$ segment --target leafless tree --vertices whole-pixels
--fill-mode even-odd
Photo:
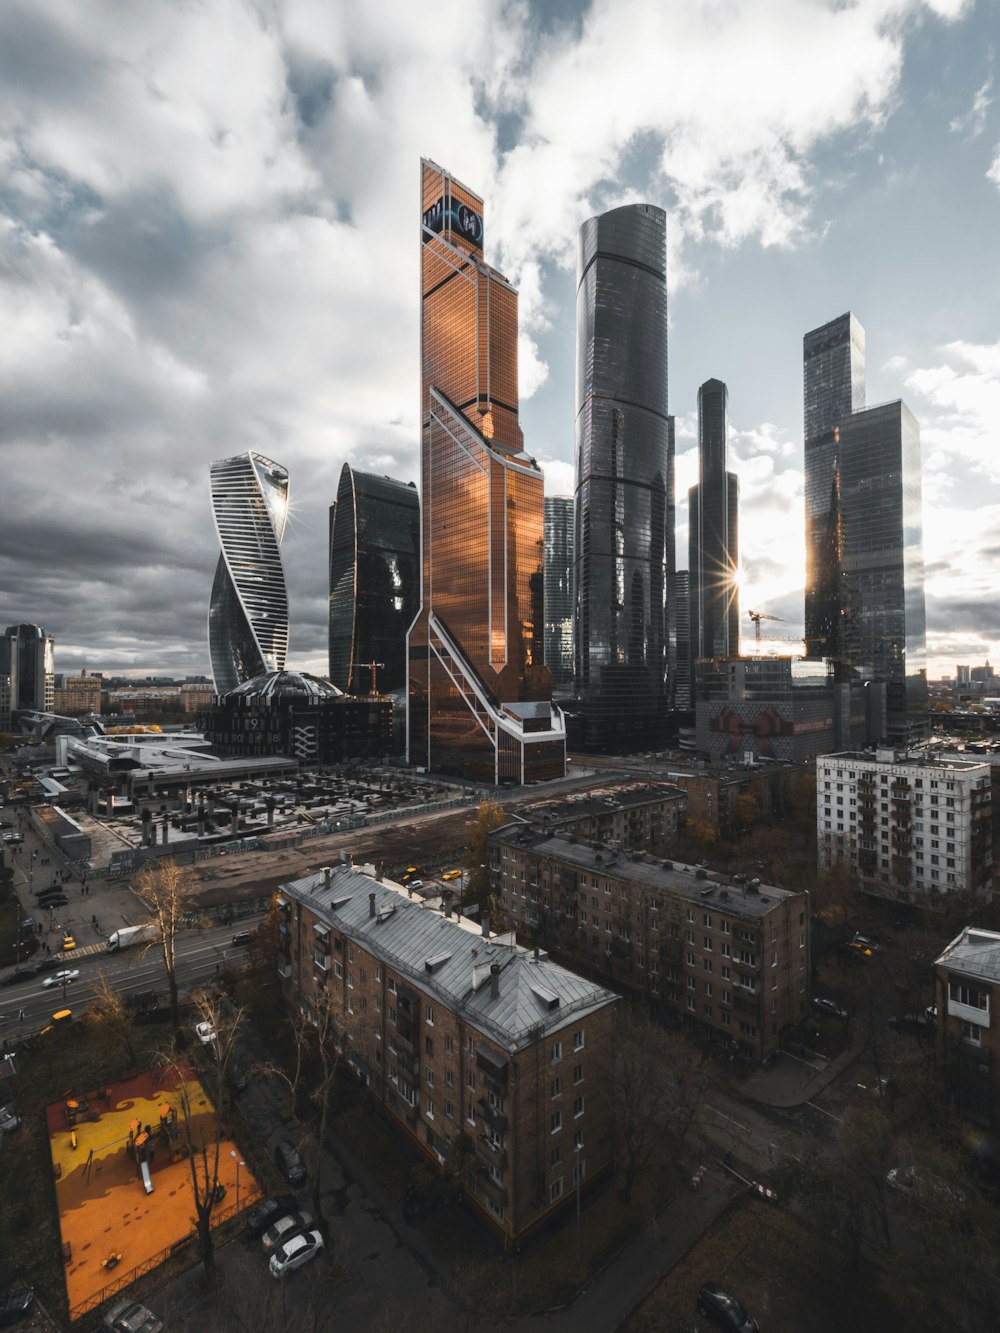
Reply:
[[[130,1064],[134,1064],[136,1057],[133,1039],[133,1014],[102,968],[98,969],[94,983],[94,995],[85,1015],[86,1021],[97,1030],[107,1032],[120,1042]]]
[[[144,868],[133,882],[133,893],[149,914],[148,919],[158,928],[158,939],[146,949],[157,949],[161,954],[169,991],[172,1019],[176,1031],[179,1027],[179,1008],[176,947],[178,934],[184,920],[195,908],[195,892],[188,868],[180,865],[172,858],[158,861]]]

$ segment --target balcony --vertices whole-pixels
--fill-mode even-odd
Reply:
[[[509,1124],[506,1117],[493,1109],[485,1098],[480,1098],[477,1102],[480,1118],[494,1131],[501,1134],[505,1133]]]
[[[486,1134],[480,1134],[473,1143],[473,1148],[476,1156],[485,1165],[494,1167],[501,1172],[506,1170],[508,1161],[506,1150],[495,1148]]]
[[[949,1016],[986,1028],[990,1028],[990,1012],[988,1008],[984,1009],[966,1004],[949,997],[947,1011]]]
[[[489,1176],[488,1171],[484,1168],[479,1172],[477,1180],[477,1190],[491,1200],[497,1207],[502,1209],[507,1207],[509,1202],[509,1195],[506,1187],[495,1184]]]

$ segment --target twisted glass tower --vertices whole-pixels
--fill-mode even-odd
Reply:
[[[565,730],[561,712],[551,705],[551,675],[544,664],[543,557],[543,475],[525,451],[518,417],[517,292],[501,274],[483,261],[483,201],[439,166],[424,159],[421,168],[421,536],[422,572],[421,605],[408,637],[408,751],[411,764],[491,782],[522,782],[565,775]]]
[[[287,518],[288,470],[257,452],[248,452],[211,463],[211,492],[214,521],[221,549],[211,595],[208,623],[210,656],[216,691],[221,695],[262,673],[284,670],[288,644],[288,601],[279,548]]]
[[[667,411],[666,215],[660,207],[639,204],[621,207],[584,222],[578,239],[577,300],[575,587],[575,672],[581,747],[622,752],[647,748],[660,740],[665,729],[670,628],[666,622],[673,563],[673,423]]]

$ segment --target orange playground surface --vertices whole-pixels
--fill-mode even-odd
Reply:
[[[209,1172],[214,1158],[215,1113],[211,1102],[191,1069],[150,1071],[91,1093],[51,1104],[46,1111],[71,1317],[76,1318],[111,1295],[109,1288],[120,1288],[173,1246],[189,1238],[195,1229],[195,1211],[179,1087],[186,1086],[191,1110],[193,1142],[207,1144]],[[213,1221],[223,1220],[259,1197],[258,1185],[247,1165],[237,1168],[238,1150],[232,1141],[221,1140],[218,1178],[226,1192],[213,1211]],[[148,1173],[148,1186],[143,1177],[143,1161]]]

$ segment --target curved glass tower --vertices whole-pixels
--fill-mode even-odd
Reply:
[[[673,570],[673,423],[667,412],[666,214],[658,207],[639,203],[622,207],[584,222],[578,237],[577,300],[575,587],[575,676],[579,705],[580,745],[589,749],[624,751],[648,748],[661,738],[665,725],[669,629],[666,620],[668,586]]]
[[[378,691],[384,694],[402,689],[406,682],[406,637],[419,605],[420,512],[416,485],[354,470],[348,463],[343,464],[336,501],[330,510],[329,678],[341,691],[363,694],[370,692],[372,663],[376,664]]]
[[[221,549],[211,595],[208,623],[210,653],[216,692],[222,694],[262,673],[284,669],[288,643],[288,601],[279,548],[286,521],[289,483],[287,470],[259,453],[251,451],[211,463],[211,488],[213,515]]]

